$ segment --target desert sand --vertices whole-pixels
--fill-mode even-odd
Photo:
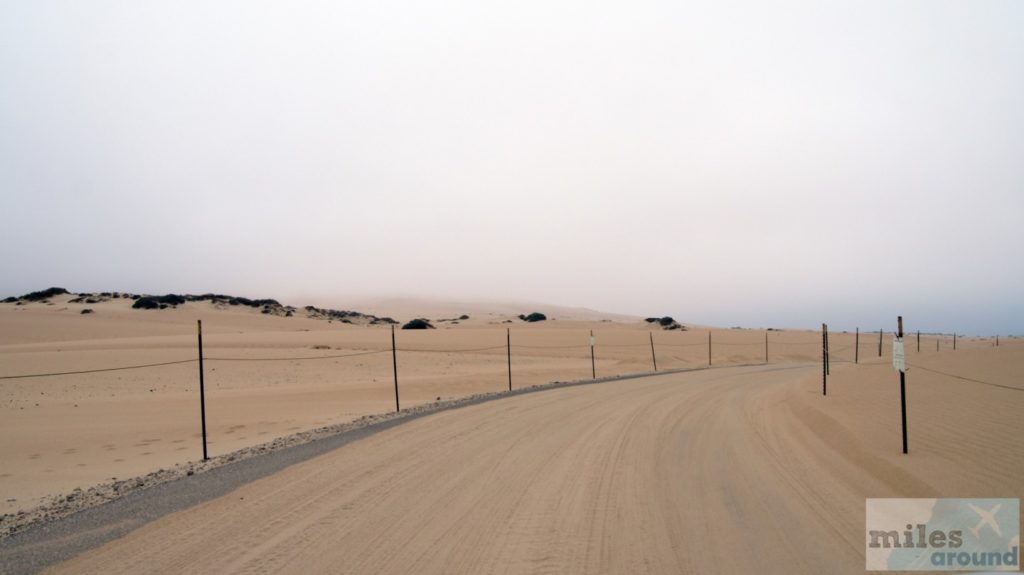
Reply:
[[[403,407],[508,388],[505,330],[511,328],[513,387],[590,378],[590,330],[594,331],[597,376],[652,371],[651,332],[660,369],[707,367],[710,331],[713,369],[539,392],[438,413],[401,425],[241,488],[229,495],[163,518],[55,569],[60,572],[139,571],[428,572],[860,572],[862,568],[865,497],[1020,497],[1024,492],[1024,391],[1019,375],[1024,367],[1024,347],[1019,340],[960,339],[955,352],[949,339],[923,335],[921,353],[908,338],[911,455],[900,454],[897,376],[890,367],[888,335],[879,358],[876,334],[862,334],[856,364],[853,333],[832,333],[829,396],[821,396],[820,333],[796,331],[719,330],[662,331],[643,321],[558,319],[529,325],[500,314],[478,316],[433,330],[397,332],[399,380]],[[96,313],[82,316],[77,306],[55,297],[52,304],[0,305],[0,376],[188,360],[195,356],[195,319],[204,321],[208,420],[211,456],[293,433],[394,409],[389,328],[344,325],[299,317],[269,317],[251,309],[217,309],[203,301],[159,311],[130,310],[123,300],[91,305]],[[73,489],[200,459],[197,364],[187,364],[63,377],[0,380],[3,417],[0,478],[6,514],[24,510]],[[375,352],[385,353],[306,361],[237,361]]]
[[[390,327],[357,326],[300,317],[272,317],[248,307],[215,308],[206,302],[191,302],[171,310],[132,310],[129,301],[118,299],[91,305],[68,303],[72,296],[57,296],[48,304],[0,305],[0,376],[76,371],[180,361],[187,363],[150,368],[53,377],[0,380],[0,407],[4,412],[0,442],[0,513],[14,513],[36,506],[51,497],[115,478],[122,479],[198,459],[202,456],[198,386],[196,319],[203,319],[209,453],[213,457],[289,434],[395,410]],[[435,322],[439,329],[422,331],[397,330],[401,405],[406,407],[478,393],[508,389],[507,330],[511,330],[513,387],[591,377],[590,332],[595,331],[595,371],[601,376],[653,370],[648,332],[653,332],[660,369],[704,365],[707,361],[707,331],[658,331],[636,317],[631,321],[579,321],[553,315],[549,321],[529,325],[512,316],[480,311],[459,324]],[[713,360],[718,364],[764,361],[764,333],[726,330],[714,333]],[[812,359],[819,345],[815,334],[784,332],[768,336],[783,343],[771,346],[777,360]],[[217,358],[263,360],[285,357],[322,358],[303,361],[222,361]],[[432,320],[459,316],[427,307]],[[447,354],[437,350],[481,350]]]

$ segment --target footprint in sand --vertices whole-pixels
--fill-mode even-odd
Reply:
[[[183,439],[176,439],[178,440],[173,440],[172,443],[183,443],[186,441]]]
[[[69,455],[77,453],[77,449],[75,448],[68,448],[63,451],[62,454],[67,455]]]
[[[78,467],[85,467],[88,465],[84,463],[79,463],[75,465]]]
[[[143,456],[152,455],[152,452],[144,452],[139,455]]]
[[[117,463],[124,462],[125,460],[121,458],[117,458],[119,459],[115,459],[114,462]]]
[[[36,460],[40,458],[42,456],[39,454],[32,454],[27,458],[31,460]]]

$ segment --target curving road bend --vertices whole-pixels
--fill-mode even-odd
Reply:
[[[863,490],[878,474],[827,449],[795,414],[805,402],[801,385],[817,373],[817,366],[765,366],[716,369],[566,388],[521,395],[426,416],[383,431],[244,486],[220,498],[163,517],[119,539],[52,568],[53,573],[142,572],[301,573],[552,573],[863,572]]]

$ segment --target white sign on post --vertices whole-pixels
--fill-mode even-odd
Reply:
[[[898,337],[894,337],[893,342],[893,368],[900,372],[906,372],[904,346],[902,338]]]

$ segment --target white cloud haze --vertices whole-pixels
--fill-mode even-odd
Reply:
[[[721,325],[892,328],[901,313],[913,329],[989,333],[1024,333],[1024,230],[1024,4],[1017,2],[479,2],[0,2],[0,114],[1,296],[57,285],[78,291],[225,292],[299,303],[369,294],[533,300]]]

